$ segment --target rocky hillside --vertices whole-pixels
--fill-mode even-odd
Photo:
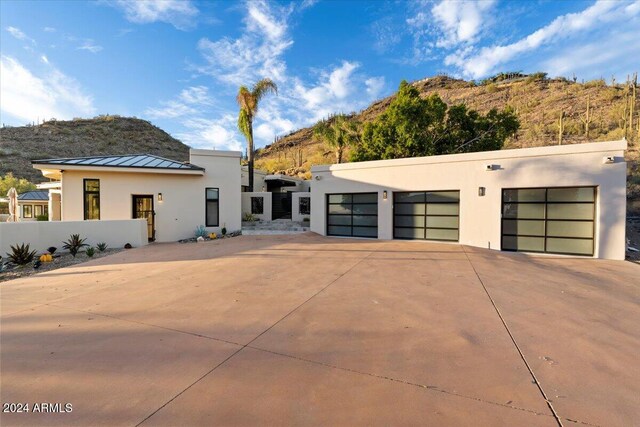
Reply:
[[[424,97],[436,92],[446,103],[453,104],[464,103],[469,107],[484,113],[493,108],[502,109],[509,106],[515,109],[521,124],[520,129],[515,137],[508,141],[505,148],[518,148],[558,144],[560,117],[563,116],[562,144],[621,139],[626,133],[629,142],[630,191],[634,198],[640,198],[640,171],[638,167],[638,147],[640,136],[640,102],[636,101],[633,126],[629,123],[629,107],[632,96],[632,84],[609,84],[601,79],[582,83],[563,79],[547,79],[540,75],[532,75],[504,81],[487,82],[480,84],[440,76],[421,80],[413,83]],[[331,151],[313,139],[311,128],[304,128],[290,134],[259,151],[257,165],[266,170],[308,177],[311,165],[333,163],[334,159]],[[371,121],[385,110],[394,97],[393,95],[376,102],[353,116],[359,122]],[[585,131],[585,121],[589,121],[589,135]],[[587,119],[587,104],[589,113]]]
[[[17,177],[26,178],[33,182],[39,182],[43,180],[41,173],[31,167],[31,160],[47,158],[149,153],[181,161],[187,161],[189,147],[149,122],[141,119],[115,116],[101,116],[91,119],[77,119],[69,121],[49,121],[39,125],[16,127],[4,127],[0,129],[0,176],[10,171]]]

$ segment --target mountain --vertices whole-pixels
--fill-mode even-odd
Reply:
[[[449,105],[462,103],[484,114],[492,108],[500,109],[511,106],[517,114],[521,125],[517,135],[506,143],[505,149],[558,144],[560,115],[564,114],[562,143],[567,144],[621,139],[625,134],[625,122],[628,129],[626,134],[629,141],[628,159],[629,163],[629,196],[633,199],[640,199],[640,173],[638,147],[640,136],[640,104],[636,97],[632,127],[629,121],[629,107],[633,98],[633,84],[608,84],[602,79],[581,83],[562,78],[548,79],[541,73],[531,75],[501,75],[480,84],[443,76],[428,78],[412,83],[424,97],[436,93]],[[312,127],[308,127],[292,132],[260,150],[257,154],[256,166],[270,172],[309,177],[310,166],[335,162],[332,151],[313,139]],[[370,121],[385,111],[395,95],[375,102],[360,112],[353,114],[353,118],[362,123]],[[585,133],[585,123],[589,120],[589,137]],[[587,104],[589,113],[587,120]]]
[[[15,127],[4,127],[0,129],[0,176],[12,171],[15,176],[26,178],[33,182],[39,182],[44,180],[41,173],[31,167],[31,160],[48,158],[149,153],[181,161],[188,161],[189,147],[146,120],[109,115],[88,119],[76,119],[68,121],[48,121],[38,125]]]

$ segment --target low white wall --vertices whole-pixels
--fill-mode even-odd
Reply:
[[[263,214],[253,214],[258,219],[264,221],[272,221],[272,194],[269,192],[242,192],[242,218],[247,213],[251,213],[251,197],[263,197]]]
[[[53,246],[62,251],[63,242],[68,240],[71,234],[80,234],[80,238],[86,238],[85,243],[94,246],[100,242],[105,242],[109,247],[120,248],[129,242],[134,248],[148,244],[147,229],[147,222],[143,219],[131,219],[129,220],[72,221],[0,223],[0,254],[4,257],[6,253],[11,251],[10,246],[24,243],[29,244],[31,249],[35,249],[39,253],[43,252],[49,247]]]
[[[306,197],[311,198],[311,192],[293,192],[292,195],[292,221],[302,222],[305,218],[310,219],[311,215],[309,214],[304,214],[304,215],[300,213],[300,197]]]
[[[378,235],[380,239],[393,239],[393,193],[399,191],[423,191],[460,190],[460,228],[459,243],[468,245],[499,250],[501,246],[501,195],[504,188],[597,186],[595,248],[594,257],[623,260],[625,252],[626,164],[624,159],[625,141],[618,141],[506,150],[438,156],[353,163],[313,167],[311,231],[326,235],[326,194],[341,193],[378,192]],[[479,196],[479,186],[486,189],[485,196]],[[614,157],[613,164],[603,161],[608,156]],[[387,198],[382,197],[387,190]],[[487,171],[487,165],[493,166]]]

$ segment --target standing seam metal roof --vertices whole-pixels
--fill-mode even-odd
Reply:
[[[48,201],[49,197],[49,190],[32,190],[34,191],[29,191],[22,193],[18,195],[18,200],[40,201]]]
[[[138,155],[100,156],[35,160],[31,164],[46,164],[64,166],[82,166],[105,167],[149,168],[154,169],[194,170],[204,170],[204,168],[188,163],[181,162],[154,155],[146,154]]]

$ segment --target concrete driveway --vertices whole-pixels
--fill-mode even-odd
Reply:
[[[632,263],[503,253],[448,244],[332,239],[308,234],[284,236],[247,236],[198,244],[158,244],[124,252],[87,263],[1,284],[1,403],[29,403],[30,413],[2,413],[1,425],[168,425],[474,425],[599,425],[614,426],[637,425],[640,413],[640,267]],[[71,403],[72,413],[33,413],[33,403]]]

